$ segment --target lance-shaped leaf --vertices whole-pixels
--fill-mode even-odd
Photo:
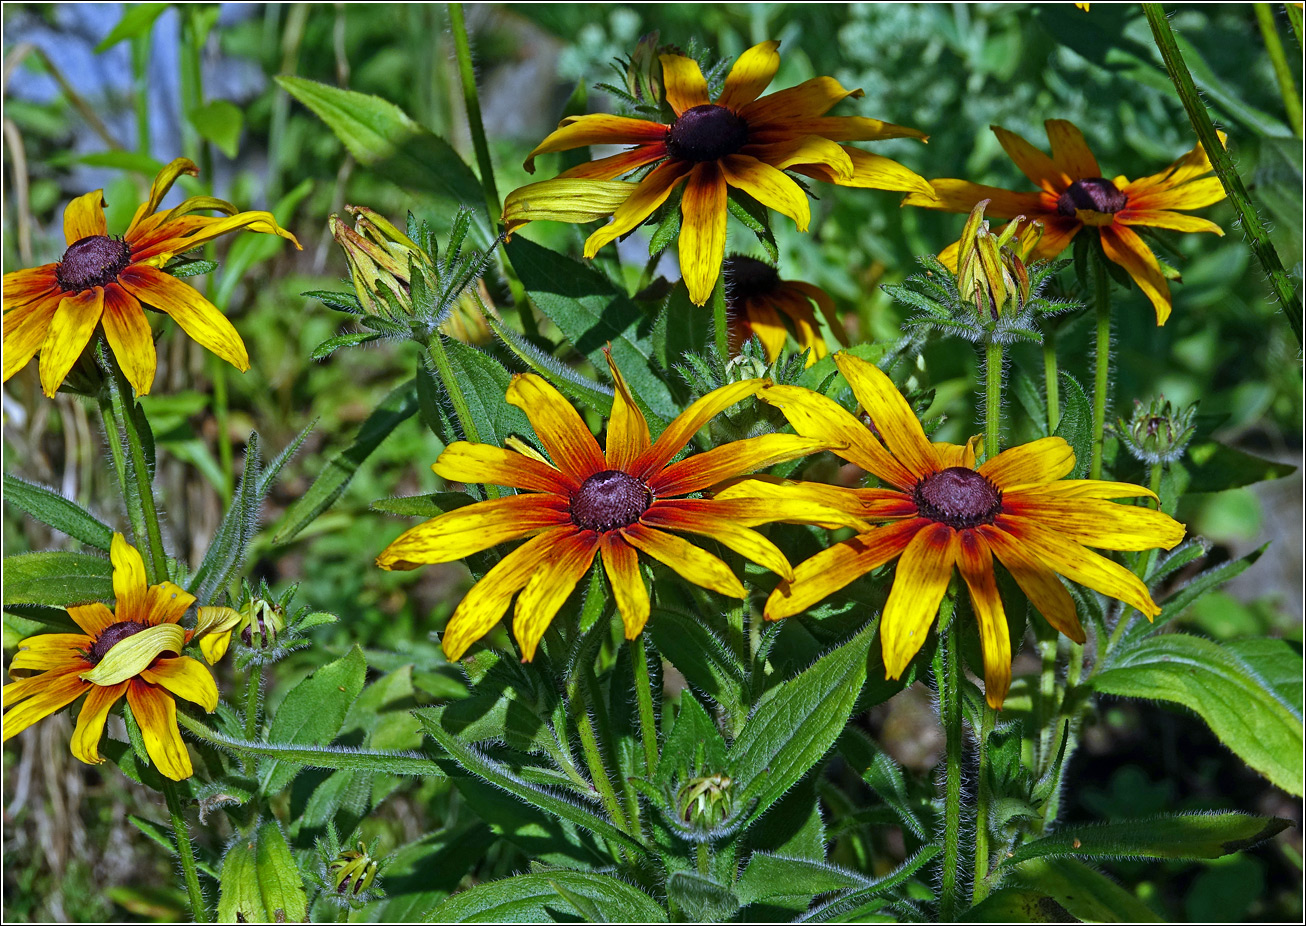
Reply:
[[[447,338],[444,343],[446,354],[455,379],[461,388],[481,443],[503,446],[506,438],[513,434],[532,437],[534,433],[523,411],[506,401],[506,393],[511,381],[511,375],[505,367],[487,353]],[[448,444],[467,435],[452,434],[447,437],[440,435]],[[444,389],[437,377],[434,381],[441,394]]]
[[[5,500],[53,528],[84,543],[108,552],[112,539],[112,529],[71,500],[64,497],[53,489],[17,478],[6,473],[3,482]]]
[[[1234,812],[1171,814],[1145,819],[1083,825],[1067,825],[1057,833],[1037,839],[1018,848],[1005,864],[1017,864],[1027,859],[1050,856],[1070,856],[1082,858],[1150,858],[1183,859],[1216,858],[1251,847],[1277,834],[1289,825],[1289,821]]]
[[[735,886],[735,891],[741,903],[745,905],[780,896],[804,895],[810,897],[824,893],[859,889],[869,886],[874,880],[831,864],[805,859],[787,857],[756,851],[750,858],[748,865]]]
[[[692,922],[723,922],[729,920],[740,907],[740,901],[732,889],[709,877],[683,870],[673,872],[667,882],[668,903],[680,912],[680,918]]]
[[[943,847],[928,843],[896,869],[879,879],[869,880],[865,886],[844,893],[829,900],[796,921],[798,922],[826,922],[842,920],[879,896],[900,886],[941,853]]]
[[[222,863],[218,917],[222,922],[300,922],[307,919],[307,899],[300,874],[278,824],[271,820],[261,823],[251,836],[240,836],[228,849]]]
[[[15,555],[5,558],[3,568],[3,604],[31,604],[58,607],[98,600],[113,599],[112,564],[108,558],[83,553],[61,552],[42,552]]]
[[[588,922],[665,922],[668,918],[667,912],[655,901],[627,882],[613,875],[559,869],[522,875],[477,885],[448,899],[428,914],[428,922],[556,922],[579,917]]]
[[[1011,866],[1007,881],[1010,886],[1026,888],[1050,897],[1077,919],[1085,922],[1118,923],[1160,922],[1161,918],[1132,893],[1084,863],[1074,859],[1041,858],[1029,860],[1018,866]]]
[[[737,660],[721,640],[699,620],[695,620],[678,611],[666,608],[654,608],[649,625],[654,643],[660,653],[679,670],[691,686],[721,706],[733,718],[743,710],[744,672]]]
[[[997,923],[1061,923],[1070,922],[1074,919],[1065,908],[1051,897],[1037,891],[1000,887],[979,904],[967,911],[962,918],[962,922]]]

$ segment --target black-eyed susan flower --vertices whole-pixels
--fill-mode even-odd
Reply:
[[[767,620],[795,615],[873,569],[898,558],[897,572],[879,624],[888,678],[899,678],[923,643],[956,566],[966,584],[980,629],[988,703],[1000,708],[1010,683],[1011,654],[1004,608],[995,583],[994,556],[1004,565],[1037,610],[1058,630],[1080,644],[1086,639],[1073,601],[1058,575],[1131,605],[1150,618],[1160,612],[1142,582],[1127,569],[1085,547],[1134,551],[1175,546],[1184,536],[1184,526],[1154,509],[1112,504],[1114,499],[1153,495],[1141,486],[1093,480],[1065,480],[1075,464],[1074,452],[1061,437],[1049,437],[1006,450],[977,467],[974,447],[930,442],[906,400],[878,367],[842,352],[834,358],[872,423],[873,431],[832,400],[797,386],[771,386],[758,397],[780,408],[799,434],[847,446],[833,451],[879,478],[884,488],[848,489],[745,479],[719,494],[720,498],[788,498],[798,490],[834,506],[842,497],[861,518],[889,523],[828,548],[795,567],[793,579],[783,579],[764,606]]]
[[[611,214],[613,221],[589,236],[583,254],[592,259],[602,247],[640,225],[683,183],[680,266],[692,300],[701,306],[710,296],[725,256],[728,193],[732,186],[793,220],[804,231],[811,220],[806,192],[786,171],[846,186],[909,192],[928,198],[932,190],[924,179],[896,162],[839,142],[927,136],[917,130],[863,117],[830,117],[825,114],[845,97],[862,97],[862,90],[847,90],[831,77],[816,77],[792,88],[761,97],[779,68],[778,41],[768,41],[746,50],[734,64],[716,101],[710,99],[707,82],[694,59],[675,54],[660,55],[666,100],[674,115],[671,124],[600,114],[567,117],[527,158],[528,172],[539,154],[602,144],[635,146],[626,151],[582,164],[549,181],[527,185],[508,195],[503,218],[509,232],[531,220],[586,221]],[[652,167],[637,183],[619,184],[614,179]]]
[[[763,344],[768,362],[774,362],[779,355],[791,328],[799,347],[809,351],[805,365],[810,366],[829,352],[813,307],[819,308],[834,336],[845,345],[847,340],[832,298],[820,288],[806,282],[781,280],[777,270],[768,263],[737,254],[726,259],[725,266],[726,294],[733,352],[755,334]]]
[[[1124,175],[1107,180],[1078,128],[1066,120],[1047,120],[1045,124],[1051,145],[1051,158],[1019,136],[998,126],[991,126],[1006,152],[1029,179],[1041,189],[1037,192],[1014,192],[957,179],[932,180],[933,196],[911,192],[903,204],[954,212],[970,212],[978,201],[989,199],[988,213],[993,217],[1012,219],[1022,215],[1044,226],[1044,233],[1033,253],[1034,259],[1051,259],[1061,253],[1084,226],[1097,229],[1105,257],[1125,269],[1154,306],[1158,325],[1164,325],[1172,309],[1169,285],[1153,252],[1132,227],[1140,226],[1224,235],[1218,224],[1176,211],[1205,208],[1226,198],[1219,179],[1209,175],[1213,168],[1200,143],[1161,172],[1130,182]],[[941,261],[951,269],[956,267],[958,247],[954,244],[940,254]]]
[[[208,196],[191,197],[167,212],[158,212],[160,203],[180,175],[199,173],[193,162],[181,157],[168,164],[154,180],[148,201],[139,207],[122,238],[108,235],[101,189],[74,199],[63,213],[67,249],[60,261],[3,275],[3,377],[6,382],[40,352],[39,373],[44,394],[53,396],[99,326],[129,382],[139,395],[149,393],[156,369],[156,352],[143,303],[169,315],[195,341],[244,372],[250,364],[243,341],[229,321],[196,290],[160,269],[172,258],[239,229],[278,235],[300,247],[294,236],[278,226],[270,212],[240,212],[230,203]],[[200,210],[226,213],[217,217],[195,215]]]
[[[182,697],[211,712],[217,707],[218,691],[212,675],[202,662],[179,653],[196,635],[228,629],[240,614],[227,608],[201,608],[196,629],[184,630],[178,623],[196,598],[171,582],[148,585],[142,555],[119,534],[114,535],[111,548],[115,609],[98,602],[67,607],[68,614],[84,632],[44,634],[23,639],[9,669],[13,681],[3,687],[3,740],[7,740],[85,694],[71,742],[72,755],[91,765],[104,761],[97,750],[109,711],[124,695],[140,728],[148,754],[161,773],[176,781],[192,775],[192,763],[177,726],[175,697]]]
[[[836,526],[851,523],[849,515],[801,495],[778,503],[769,500],[684,498],[730,478],[833,446],[828,440],[776,433],[749,438],[670,462],[713,416],[758,391],[767,381],[754,379],[722,386],[693,403],[654,440],[619,371],[609,357],[615,392],[604,451],[566,398],[544,380],[531,373],[514,376],[506,399],[525,412],[553,463],[523,442],[512,440],[512,449],[460,441],[449,445],[431,468],[448,481],[490,483],[523,490],[519,494],[483,501],[441,515],[403,533],[376,560],[385,569],[410,569],[423,564],[450,562],[514,539],[531,538],[502,558],[465,596],[448,623],[441,645],[449,659],[457,659],[496,624],[518,591],[513,627],[524,661],[530,661],[546,628],[598,553],[609,578],[628,640],[639,636],[650,614],[650,601],[638,564],[640,552],[669,567],[690,582],[731,597],[744,598],[745,588],[723,560],[676,535],[684,532],[707,537],[786,578],[793,573],[781,550],[751,527],[780,520]]]

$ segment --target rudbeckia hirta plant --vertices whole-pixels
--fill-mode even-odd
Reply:
[[[650,217],[683,183],[679,248],[681,270],[693,302],[702,305],[709,298],[725,257],[727,201],[731,187],[790,217],[804,231],[811,220],[807,193],[787,172],[841,185],[916,193],[927,200],[932,194],[928,182],[893,160],[840,143],[926,136],[917,130],[863,117],[830,117],[825,114],[844,98],[863,96],[860,90],[848,91],[831,77],[816,77],[789,89],[761,96],[779,69],[778,40],[751,47],[734,63],[715,101],[697,61],[678,54],[660,55],[666,101],[672,112],[670,124],[620,116],[596,114],[567,117],[528,157],[525,168],[531,172],[537,155],[591,145],[632,145],[629,150],[574,167],[553,180],[528,185],[511,193],[505,202],[504,220],[509,232],[531,220],[589,221],[610,213],[612,221],[588,237],[583,254],[588,258]],[[637,183],[616,185],[615,178],[647,169]]]
[[[178,623],[196,598],[169,581],[148,586],[143,558],[120,534],[114,534],[111,551],[115,605],[113,610],[99,601],[67,608],[68,615],[85,632],[42,634],[23,639],[8,670],[13,681],[3,687],[3,740],[7,740],[85,694],[71,742],[72,755],[88,764],[102,763],[98,748],[109,711],[124,695],[142,734],[147,752],[161,773],[174,780],[188,779],[194,769],[177,727],[175,698],[182,697],[210,712],[217,707],[218,691],[212,675],[202,662],[179,653],[197,635],[229,626],[239,615],[227,608],[201,608],[197,628],[185,631]]]
[[[726,297],[732,340],[732,352],[754,335],[762,342],[768,362],[776,361],[792,327],[799,348],[809,351],[805,364],[809,366],[828,354],[829,350],[812,306],[819,308],[835,338],[846,345],[847,337],[839,320],[833,300],[825,291],[809,283],[781,279],[776,268],[763,261],[740,255],[728,257],[725,263]]]
[[[142,306],[148,305],[170,316],[190,337],[243,372],[250,366],[242,337],[221,312],[195,289],[161,269],[173,258],[238,229],[278,235],[300,247],[294,236],[278,226],[271,213],[260,211],[240,212],[230,203],[208,196],[190,197],[169,211],[159,212],[160,203],[180,175],[199,173],[193,162],[178,157],[156,176],[148,198],[137,210],[122,238],[108,234],[101,189],[73,199],[64,212],[65,254],[56,262],[3,275],[3,324],[4,380],[12,378],[38,351],[40,381],[45,395],[53,397],[99,326],[111,351],[137,394],[149,393],[156,369],[156,355],[150,325]],[[223,216],[196,216],[198,211],[220,211]]]
[[[760,390],[767,381],[755,379],[724,385],[694,402],[654,439],[622,376],[609,357],[615,389],[604,451],[568,401],[542,377],[528,373],[513,377],[506,399],[525,412],[552,463],[524,442],[513,440],[511,449],[461,441],[450,444],[432,467],[445,480],[496,484],[524,490],[519,494],[479,502],[438,516],[400,535],[376,560],[383,569],[401,569],[456,560],[510,540],[531,538],[501,559],[466,595],[449,620],[441,645],[449,659],[458,659],[496,624],[518,591],[513,627],[524,661],[530,661],[545,630],[598,553],[602,560],[628,640],[639,636],[650,614],[649,595],[639,569],[639,552],[663,563],[690,582],[731,597],[745,598],[745,588],[723,560],[676,535],[681,532],[704,536],[785,577],[794,574],[784,554],[752,526],[787,520],[840,527],[858,520],[806,496],[783,500],[685,498],[730,478],[833,446],[827,439],[773,433],[737,441],[672,462],[710,418]]]
[[[995,581],[994,557],[1005,566],[1034,607],[1059,631],[1080,644],[1086,639],[1073,600],[1058,575],[1131,605],[1150,618],[1160,612],[1141,581],[1122,566],[1086,548],[1133,551],[1174,547],[1184,536],[1184,525],[1154,509],[1113,504],[1114,499],[1153,495],[1144,487],[1114,482],[1066,479],[1076,460],[1066,441],[1054,436],[1009,449],[977,466],[973,445],[931,443],[909,405],[882,370],[845,352],[834,358],[872,424],[868,427],[831,399],[797,386],[770,386],[758,396],[781,410],[799,434],[846,446],[834,452],[877,477],[885,487],[865,489],[821,488],[823,502],[836,504],[841,496],[861,518],[889,523],[828,548],[795,567],[793,578],[783,580],[765,604],[765,617],[772,620],[795,615],[863,575],[897,558],[897,572],[881,617],[880,632],[888,677],[898,678],[924,643],[956,566],[967,588],[982,636],[987,702],[1000,708],[1010,683],[1011,655],[1005,611]],[[741,481],[721,494],[725,497],[787,497],[795,488],[754,479]]]
[[[1052,119],[1045,123],[1051,146],[1050,157],[1021,137],[998,126],[990,126],[1006,152],[1039,191],[1015,192],[956,179],[931,180],[933,196],[910,192],[903,204],[954,212],[969,212],[980,200],[989,200],[988,215],[1012,220],[1020,215],[1045,227],[1032,257],[1049,260],[1062,252],[1085,226],[1097,229],[1105,256],[1125,270],[1153,305],[1159,326],[1165,323],[1172,309],[1169,286],[1157,258],[1133,227],[1150,227],[1185,232],[1208,232],[1223,235],[1222,228],[1208,220],[1178,211],[1204,208],[1225,199],[1224,191],[1200,143],[1161,172],[1131,182],[1123,175],[1107,179],[1079,129],[1068,121]],[[958,246],[952,245],[939,256],[944,264],[955,270]]]

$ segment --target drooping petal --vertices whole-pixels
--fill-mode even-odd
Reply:
[[[534,160],[538,155],[550,152],[563,151],[594,144],[633,145],[646,145],[665,141],[668,126],[645,120],[602,114],[568,116],[559,124],[559,128],[546,137],[530,154],[524,164],[526,171],[534,174]]]
[[[1224,200],[1227,193],[1218,177],[1211,177],[1197,180],[1175,187],[1160,187],[1135,193],[1131,184],[1126,186],[1124,191],[1129,198],[1130,208],[1154,211],[1181,209],[1190,210],[1204,208]]]
[[[543,220],[576,223],[590,222],[611,215],[624,204],[638,187],[637,183],[621,181],[603,181],[560,177],[523,186],[511,192],[505,200],[502,219],[509,235],[530,221]]]
[[[155,213],[163,199],[176,181],[183,174],[197,177],[199,172],[197,166],[187,158],[176,158],[161,170],[152,183],[149,198],[138,213],[138,217]],[[134,219],[132,225],[137,224]]]
[[[919,421],[910,406],[889,377],[876,366],[845,351],[835,354],[835,363],[848,382],[888,450],[909,470],[919,478],[936,470],[936,457]]]
[[[768,434],[727,443],[673,463],[651,477],[647,481],[655,496],[661,497],[682,495],[701,490],[732,477],[830,448],[831,442],[825,439],[783,434]]]
[[[151,266],[145,265],[133,265],[120,273],[119,282],[124,288],[142,302],[155,307],[169,315],[196,342],[243,372],[249,369],[249,360],[243,341],[232,324],[217,308],[194,289],[183,282]]]
[[[560,469],[579,482],[605,468],[603,455],[596,440],[575,408],[549,383],[535,374],[527,373],[514,376],[506,393],[507,401],[525,412],[541,442]]]
[[[671,422],[653,444],[636,462],[630,474],[645,480],[661,469],[677,454],[681,451],[707,422],[725,409],[758,392],[767,381],[760,379],[751,379],[725,385],[711,391],[694,402]]]
[[[999,126],[991,125],[991,129],[1008,155],[1015,162],[1017,166],[1034,184],[1051,193],[1060,194],[1075,180],[1083,178],[1069,175],[1050,157],[1021,137]],[[1009,218],[1013,216],[999,216],[999,213],[990,211],[990,215]]]
[[[871,118],[856,116],[824,116],[805,118],[800,115],[793,119],[759,126],[757,133],[750,132],[750,136],[768,142],[780,140],[785,135],[801,134],[814,135],[834,141],[874,141],[905,137],[926,140],[929,136],[920,130]],[[857,96],[861,91],[854,91]]]
[[[725,257],[728,185],[720,164],[710,161],[693,165],[681,202],[682,222],[678,249],[681,272],[691,299],[697,305],[704,305],[710,298]]]
[[[1069,121],[1056,119],[1045,120],[1045,125],[1052,151],[1052,159],[1061,172],[1074,180],[1101,177],[1101,170],[1081,131]]]
[[[832,400],[815,392],[795,386],[769,386],[758,395],[760,399],[779,408],[799,435],[848,445],[835,453],[890,484],[910,491],[920,479],[890,454],[863,423]]]
[[[1158,326],[1164,325],[1171,311],[1172,306],[1169,286],[1152,251],[1142,239],[1126,225],[1116,223],[1099,229],[1103,251],[1107,258],[1125,269],[1153,305],[1156,312]]]
[[[583,255],[592,259],[603,246],[632,230],[646,219],[663,204],[677,185],[689,175],[692,165],[678,160],[670,160],[657,166],[637,184],[635,188],[612,214],[612,221],[590,235],[584,245]]]
[[[4,686],[3,740],[8,740],[33,724],[54,713],[73,701],[91,686],[78,677],[79,669],[72,669],[61,672],[50,672],[13,682]]]
[[[743,147],[739,153],[750,156],[781,170],[793,169],[802,166],[823,165],[840,181],[852,178],[854,171],[848,148],[826,138],[810,134],[806,135],[788,135],[774,142],[760,143],[751,142]]]
[[[620,529],[621,535],[634,547],[666,565],[688,581],[730,597],[746,598],[746,591],[738,579],[725,563],[715,556],[697,547],[678,536],[638,524]]]
[[[540,639],[559,609],[588,569],[598,548],[597,535],[586,530],[564,537],[554,545],[546,562],[536,571],[518,597],[514,615],[513,632],[522,651],[522,661],[528,662],[533,659]]]
[[[795,165],[794,171],[828,182],[849,187],[875,189],[910,193],[922,198],[934,196],[934,190],[929,181],[894,160],[849,146],[843,146],[853,166],[853,175],[843,178],[824,164]]]
[[[810,220],[810,209],[807,196],[800,186],[782,171],[755,158],[742,154],[734,154],[721,159],[720,168],[727,184],[743,191],[765,206],[788,216],[796,223],[799,231],[807,231]]]
[[[799,613],[862,576],[897,557],[906,547],[914,535],[932,523],[924,519],[911,519],[881,527],[829,547],[795,567],[793,581],[781,582],[767,600],[764,611],[765,620],[776,620]]]
[[[1130,571],[1032,519],[1000,514],[994,523],[997,528],[1006,532],[1032,556],[1052,570],[1077,583],[1133,606],[1150,619],[1160,613],[1160,609],[1151,598],[1144,584]]]
[[[925,641],[930,626],[936,616],[958,555],[959,544],[956,532],[946,524],[933,523],[916,532],[902,553],[891,590],[883,610],[880,627],[887,678],[899,678]]]
[[[604,351],[614,383],[614,400],[609,418],[605,453],[607,466],[611,469],[628,472],[638,459],[648,451],[651,443],[650,433],[645,419],[609,351]]]
[[[667,500],[655,502],[640,518],[640,523],[653,527],[708,536],[748,559],[788,579],[793,577],[792,568],[783,553],[763,535],[740,524],[714,508],[712,502],[700,500]]]
[[[66,244],[70,246],[81,239],[93,236],[106,236],[107,226],[103,207],[105,203],[103,197],[103,190],[96,190],[73,199],[65,209],[63,222]]]
[[[626,639],[633,640],[642,632],[650,613],[649,595],[639,568],[638,555],[635,549],[626,542],[619,532],[612,531],[600,534],[599,543],[604,567],[610,582],[625,631]]]
[[[529,540],[508,554],[474,585],[454,611],[442,637],[441,644],[447,658],[451,661],[461,658],[468,648],[483,636],[499,621],[513,596],[528,583],[533,575],[551,559],[558,543],[578,530],[572,526],[547,531]]]
[[[849,91],[832,77],[823,76],[810,79],[796,86],[770,94],[740,108],[739,115],[749,124],[750,138],[757,132],[765,132],[769,127],[804,134],[824,134],[803,128],[802,124],[822,116],[838,103],[850,96],[859,97],[864,95],[860,89]]]
[[[177,624],[195,601],[195,596],[170,581],[164,581],[147,589],[144,598],[144,614],[136,619],[141,620],[149,626],[156,626],[162,624]],[[120,620],[123,613],[121,609],[118,612]]]
[[[132,257],[134,262],[162,263],[175,255],[193,250],[212,240],[242,229],[256,233],[272,234],[290,241],[298,249],[303,250],[295,236],[279,226],[271,213],[264,211],[245,211],[234,215],[200,223],[197,231],[184,237],[171,238],[139,248],[133,248]]]
[[[61,291],[56,274],[58,263],[51,263],[36,267],[5,273],[3,277],[3,311],[8,315],[13,309],[45,299],[55,292]],[[10,318],[5,318],[6,329],[10,322]]]
[[[1005,610],[997,589],[991,551],[978,533],[966,529],[959,534],[957,566],[968,589],[979,628],[985,669],[985,693],[988,704],[997,710],[1001,708],[1011,681],[1011,649]]]
[[[377,565],[386,570],[408,570],[423,564],[452,562],[504,542],[570,523],[568,498],[551,495],[525,494],[486,500],[445,513],[407,530],[392,542],[376,559]]]
[[[903,201],[902,205],[962,213],[969,213],[979,201],[986,199],[990,201],[985,213],[992,218],[1012,219],[1019,215],[1040,218],[1048,214],[1040,194],[1014,192],[995,187],[972,183],[958,179],[945,178],[930,181],[932,195],[910,192]]]
[[[706,81],[697,62],[691,58],[674,54],[660,55],[666,100],[678,117],[692,107],[710,103]]]
[[[71,752],[74,757],[87,764],[101,764],[104,760],[97,751],[109,711],[125,693],[130,683],[125,681],[113,686],[91,686],[81,708],[71,742]]]
[[[116,284],[110,283],[104,290],[104,310],[101,320],[106,338],[128,381],[139,396],[149,394],[156,371],[156,353],[149,323],[138,300]]]
[[[1201,232],[1213,233],[1219,236],[1225,235],[1223,229],[1214,222],[1198,217],[1170,211],[1158,210],[1147,210],[1130,208],[1122,211],[1116,215],[1116,221],[1124,224],[1163,228],[1177,231],[1194,233]]]
[[[111,544],[111,559],[113,567],[113,584],[118,620],[131,620],[143,622],[147,610],[146,601],[148,582],[146,569],[142,555],[136,548],[129,544],[121,533],[114,533]]]
[[[611,181],[668,156],[665,143],[660,143],[644,145],[613,155],[582,163],[563,172],[554,180],[576,180]],[[610,214],[614,209],[608,209],[605,214]]]
[[[1084,545],[1101,549],[1128,551],[1138,551],[1158,548],[1171,549],[1184,537],[1184,526],[1165,513],[1150,508],[1084,498],[1058,499],[1047,497],[1031,497],[1022,493],[1011,493],[1003,498],[1003,510],[1010,514],[1036,520],[1068,538]]]
[[[579,482],[567,474],[544,462],[536,460],[516,451],[485,444],[457,441],[448,445],[431,468],[436,474],[449,481],[468,483],[483,483],[499,485],[568,497],[579,487]]]
[[[810,301],[797,293],[782,290],[773,295],[773,303],[789,317],[795,328],[795,338],[801,350],[809,351],[804,365],[809,367],[829,353],[828,349],[820,333]]]
[[[1040,562],[1023,547],[1019,540],[992,525],[982,525],[976,529],[1013,577],[1032,605],[1041,613],[1051,626],[1075,642],[1083,645],[1086,639],[1083,628],[1077,616],[1075,603],[1055,573]]]
[[[110,609],[104,604],[100,602],[93,602],[83,605],[68,606],[67,612],[74,622],[91,637],[97,637],[107,628],[118,620]]]
[[[62,299],[62,292],[56,288],[49,298],[27,304],[11,310],[6,307],[3,323],[3,380],[7,381],[26,365],[46,341],[51,323]]]
[[[207,662],[212,666],[220,661],[228,650],[232,636],[232,632],[228,632],[208,634],[203,637],[197,642]]]
[[[1061,437],[1045,437],[1029,443],[1016,446],[1003,451],[980,466],[977,471],[999,489],[1005,490],[1013,487],[1054,482],[1069,474],[1075,466],[1075,457],[1072,447]]]
[[[41,634],[25,638],[19,644],[18,650],[9,666],[10,675],[20,671],[35,671],[42,672],[65,669],[86,662],[85,654],[93,644],[93,639],[83,634],[69,633]]]
[[[812,284],[800,281],[785,281],[783,288],[795,291],[815,303],[820,310],[827,324],[835,338],[843,345],[847,345],[849,340],[846,332],[839,317],[836,305],[830,295],[820,288]]]
[[[759,298],[749,298],[744,303],[742,310],[744,316],[740,323],[746,326],[749,336],[756,335],[762,344],[769,362],[773,362],[779,355],[788,337],[788,331],[775,310],[771,305]]]
[[[770,83],[779,69],[780,57],[777,52],[780,42],[772,40],[758,44],[747,50],[738,58],[727,76],[722,93],[716,102],[720,105],[736,110],[758,98]]]
[[[173,658],[159,658],[148,668],[141,672],[140,677],[146,681],[165,688],[173,694],[199,705],[208,713],[216,709],[219,697],[217,687],[211,672],[198,660],[184,656]]]
[[[85,291],[65,294],[53,314],[40,352],[39,371],[43,392],[48,397],[54,397],[63,381],[86,347],[100,320],[103,309],[104,289],[98,286]]]
[[[191,759],[177,727],[175,700],[171,695],[138,679],[133,679],[128,684],[126,696],[133,715],[140,728],[148,754],[160,772],[172,780],[182,781],[194,774]]]

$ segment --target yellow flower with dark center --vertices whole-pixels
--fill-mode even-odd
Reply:
[[[45,395],[53,397],[99,326],[136,394],[148,394],[156,371],[156,354],[144,303],[170,316],[193,339],[243,372],[250,366],[243,341],[229,321],[200,293],[161,269],[170,259],[239,229],[282,236],[300,247],[294,236],[278,226],[270,212],[238,212],[232,204],[209,196],[191,197],[167,213],[156,210],[179,175],[199,173],[193,162],[181,157],[168,164],[154,180],[148,201],[139,207],[122,238],[108,235],[101,189],[73,199],[63,214],[67,250],[58,262],[3,275],[3,377],[6,382],[40,352],[39,376]],[[226,213],[218,217],[194,215],[198,210]]]
[[[459,441],[449,445],[431,468],[447,481],[490,483],[525,490],[519,494],[483,501],[441,515],[403,533],[376,560],[383,569],[410,569],[422,564],[451,562],[510,540],[531,538],[501,559],[468,593],[450,618],[441,644],[448,658],[457,659],[499,621],[513,596],[519,592],[512,626],[525,662],[531,660],[545,630],[598,553],[611,584],[628,640],[638,637],[650,615],[650,601],[637,561],[640,552],[670,567],[688,581],[730,597],[744,598],[746,589],[722,560],[671,532],[700,534],[785,577],[793,575],[784,553],[752,526],[781,521],[855,527],[857,518],[801,495],[783,501],[683,498],[733,477],[833,446],[829,440],[774,433],[733,442],[671,463],[709,419],[759,390],[767,381],[756,379],[725,385],[703,396],[672,421],[655,441],[623,378],[609,357],[615,391],[604,452],[576,411],[557,390],[536,374],[517,374],[508,388],[507,401],[524,410],[553,464],[523,442],[511,440],[512,449]]]
[[[210,671],[198,660],[179,654],[185,644],[198,635],[227,628],[240,616],[228,608],[201,608],[197,628],[186,631],[177,624],[196,598],[171,582],[148,586],[142,556],[119,534],[114,534],[111,551],[115,609],[98,602],[67,607],[68,614],[84,632],[44,634],[23,639],[9,669],[13,681],[3,687],[3,740],[7,740],[85,694],[71,742],[72,755],[85,763],[103,763],[98,747],[109,711],[124,695],[141,730],[147,752],[161,773],[174,780],[186,779],[194,770],[177,726],[175,697],[186,698],[210,712],[217,707],[218,691]]]
[[[785,171],[841,185],[908,192],[928,198],[932,191],[925,180],[893,160],[838,143],[903,137],[926,138],[920,131],[864,117],[829,117],[824,114],[847,97],[862,97],[862,90],[848,91],[831,77],[816,77],[792,88],[760,97],[779,69],[778,41],[768,41],[746,50],[734,64],[716,101],[710,100],[707,82],[695,60],[674,53],[660,56],[667,101],[676,116],[670,124],[599,114],[567,117],[528,157],[525,168],[531,172],[536,155],[591,145],[634,145],[630,150],[574,167],[553,180],[524,186],[507,196],[503,218],[509,232],[535,219],[582,222],[612,214],[612,222],[592,234],[585,243],[584,256],[592,259],[600,248],[642,224],[684,182],[679,252],[682,273],[693,301],[701,306],[710,296],[725,256],[728,191],[733,187],[793,219],[804,232],[811,218],[806,192]],[[636,183],[617,183],[615,178],[656,165]]]
[[[775,362],[790,332],[781,316],[789,319],[796,340],[802,350],[810,350],[805,365],[810,366],[829,353],[812,305],[820,309],[835,337],[843,344],[847,344],[847,337],[839,320],[832,297],[818,287],[804,282],[781,280],[777,270],[765,262],[736,254],[725,260],[726,297],[730,322],[731,350],[735,353],[744,342],[756,335],[764,346],[768,362]]]
[[[1107,180],[1078,128],[1066,120],[1047,120],[1045,124],[1051,144],[1051,158],[1019,136],[998,126],[990,126],[1009,156],[1029,179],[1041,189],[1037,192],[1014,192],[957,179],[932,180],[933,196],[910,193],[902,204],[953,212],[969,212],[980,200],[989,199],[988,215],[1009,220],[1021,216],[1044,225],[1044,232],[1031,257],[1044,261],[1060,254],[1087,225],[1097,229],[1105,257],[1125,269],[1154,306],[1158,325],[1164,325],[1172,309],[1169,285],[1153,252],[1132,227],[1140,226],[1223,235],[1223,230],[1208,220],[1174,211],[1204,208],[1226,198],[1219,178],[1206,176],[1214,169],[1200,144],[1159,173],[1130,182],[1123,175]],[[957,244],[950,245],[939,257],[953,271],[957,265]]]
[[[966,584],[981,632],[988,703],[1000,708],[1010,683],[1011,655],[1005,611],[995,583],[994,556],[1004,565],[1033,605],[1055,629],[1081,644],[1086,639],[1073,600],[1057,575],[1127,603],[1150,618],[1160,612],[1141,580],[1123,567],[1085,547],[1133,551],[1174,547],[1184,536],[1184,526],[1153,508],[1116,505],[1110,500],[1155,495],[1141,486],[1094,480],[1065,480],[1076,460],[1066,441],[1055,436],[1008,449],[977,467],[974,447],[930,442],[906,400],[878,367],[842,352],[835,361],[871,420],[871,429],[832,400],[797,386],[769,386],[758,397],[781,409],[798,434],[847,445],[834,452],[882,480],[884,488],[850,489],[747,479],[718,494],[718,498],[791,498],[798,492],[870,520],[889,523],[828,548],[795,567],[793,578],[782,581],[765,605],[765,618],[775,620],[800,612],[877,567],[899,558],[896,575],[881,617],[880,631],[888,678],[899,678],[924,642],[956,566]]]

